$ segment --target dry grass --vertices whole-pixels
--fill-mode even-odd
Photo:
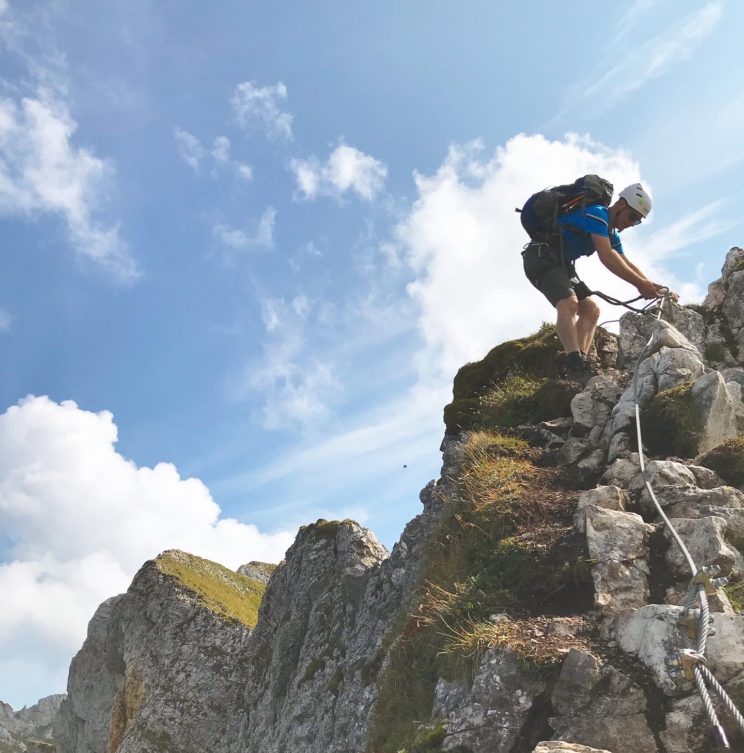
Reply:
[[[549,618],[540,616],[531,618],[514,619],[501,614],[497,621],[483,621],[469,620],[462,624],[451,626],[445,634],[444,652],[452,655],[477,659],[489,648],[509,648],[522,660],[532,665],[543,666],[558,663],[573,648],[589,649],[589,641],[581,635],[586,631],[585,620],[580,617]]]
[[[575,493],[565,489],[558,470],[538,467],[533,461],[541,454],[516,437],[484,431],[468,433],[461,453],[461,461],[451,480],[456,490],[437,529],[428,539],[422,577],[412,610],[394,631],[380,683],[370,750],[376,753],[392,753],[413,746],[417,727],[411,720],[428,718],[438,677],[471,677],[481,652],[492,647],[507,647],[537,670],[556,661],[574,645],[584,645],[574,631],[552,631],[551,624],[574,619],[591,604],[590,578],[582,543],[574,534],[570,519],[575,505]],[[508,614],[508,619],[492,623],[491,614]]]

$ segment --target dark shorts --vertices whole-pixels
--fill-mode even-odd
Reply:
[[[587,286],[577,278],[573,263],[561,264],[559,252],[544,244],[529,244],[522,253],[525,274],[530,282],[546,297],[554,307],[560,299],[576,296],[580,301],[592,294]]]

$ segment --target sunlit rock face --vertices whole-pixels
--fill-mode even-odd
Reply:
[[[385,753],[389,751],[481,753],[709,753],[718,744],[694,686],[669,672],[692,575],[687,559],[663,521],[648,485],[698,566],[717,565],[731,585],[709,596],[714,629],[706,653],[709,666],[735,700],[744,699],[744,618],[738,614],[744,589],[744,412],[741,399],[744,376],[744,251],[734,248],[701,307],[667,307],[661,319],[626,313],[617,336],[602,331],[595,342],[601,373],[581,385],[564,379],[555,330],[545,325],[533,336],[495,346],[483,360],[460,369],[445,416],[442,475],[421,491],[422,509],[389,554],[370,531],[352,521],[321,521],[303,527],[279,567],[250,562],[236,573],[176,551],[144,565],[127,593],[104,602],[91,621],[86,642],[70,668],[68,695],[55,719],[55,740],[59,753]],[[744,737],[722,716],[733,749],[744,749]],[[642,472],[636,430],[636,402],[643,429],[645,468]]]

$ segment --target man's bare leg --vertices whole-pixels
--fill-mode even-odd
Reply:
[[[556,330],[559,338],[567,354],[568,353],[576,352],[580,350],[580,345],[579,334],[577,328],[576,318],[579,312],[579,302],[575,295],[560,299],[556,304],[557,315]]]
[[[580,350],[584,353],[588,353],[592,345],[595,331],[600,314],[600,310],[597,304],[588,297],[578,302],[578,318],[576,322],[577,341]]]

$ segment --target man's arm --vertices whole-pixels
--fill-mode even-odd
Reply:
[[[601,263],[617,276],[636,287],[641,295],[647,299],[656,298],[659,294],[656,285],[652,282],[636,267],[629,262],[612,248],[608,237],[603,235],[591,234],[596,249]]]

